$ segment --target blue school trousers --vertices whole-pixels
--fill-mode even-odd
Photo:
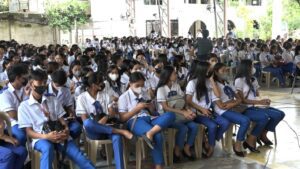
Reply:
[[[43,139],[39,139],[36,143],[35,142],[34,149],[38,151],[42,154],[40,160],[40,169],[52,169],[52,163],[54,159],[55,148],[57,148],[60,153],[63,149],[63,147],[61,144],[53,143],[51,141]],[[68,157],[73,162],[81,169],[95,169],[95,167],[90,160],[88,160],[76,145],[72,140],[69,140],[67,144],[66,153],[66,157]]]
[[[266,130],[269,131],[274,132],[276,127],[281,120],[285,117],[285,113],[283,111],[270,107],[268,108],[264,108],[266,109],[261,108],[261,111],[264,111],[265,113],[269,118],[269,120],[266,126],[265,127]]]
[[[212,118],[200,115],[196,115],[198,116],[193,120],[197,123],[202,124],[207,127],[208,131],[208,141],[210,146],[215,146],[215,142],[216,140],[219,141],[223,136],[223,135],[227,130],[229,128],[230,122],[222,116],[216,115],[215,118]]]
[[[251,132],[251,135],[258,137],[259,137],[262,132],[266,126],[269,120],[269,116],[266,114],[264,110],[259,108],[254,107],[250,107],[246,109],[246,111],[242,114],[248,117],[252,122],[255,122],[255,126]]]
[[[68,122],[68,126],[70,131],[70,136],[74,139],[76,139],[81,135],[82,131],[82,127],[80,123],[77,121],[76,120]]]
[[[11,130],[12,130],[12,133],[13,137],[17,139],[20,145],[25,146],[26,144],[27,138],[26,134],[25,129],[19,128],[19,125],[17,124],[13,126]]]
[[[246,116],[240,113],[229,110],[228,110],[221,115],[221,116],[225,118],[232,123],[237,124],[240,126],[237,134],[237,141],[244,141],[246,137],[247,131],[250,125],[250,119]]]
[[[183,149],[185,141],[186,139],[186,144],[188,144],[190,146],[194,145],[194,142],[197,135],[198,129],[198,124],[192,121],[188,121],[190,122],[184,122],[186,123],[180,122],[175,122],[170,125],[170,129],[171,128],[177,129],[175,141],[175,144],[181,149]]]
[[[262,71],[271,72],[272,75],[276,77],[279,81],[281,85],[284,84],[285,84],[285,80],[284,75],[282,69],[278,67],[269,66],[262,69],[264,70]]]
[[[162,130],[167,128],[174,122],[175,118],[176,118],[174,113],[167,112],[159,116],[152,120],[150,116],[138,117],[132,130],[133,134],[134,134],[140,137],[140,136],[144,135],[156,125],[160,126]],[[154,148],[151,152],[153,160],[155,165],[162,165],[164,164],[163,151],[163,146],[164,142],[163,141],[163,137],[161,132],[155,134],[153,138],[154,144]],[[132,117],[127,123],[128,130],[129,129],[131,129],[132,124],[134,120]]]
[[[24,163],[27,157],[27,153],[28,155],[26,148],[23,146],[13,146],[12,144],[1,141],[0,146],[0,168],[3,169],[22,169],[24,165]]]
[[[94,120],[90,119],[86,119],[83,123],[86,133],[86,134],[88,138],[93,140],[110,139],[112,140],[113,150],[114,150],[114,154],[116,169],[123,169],[124,167],[123,153],[122,138],[123,137],[118,134],[113,134],[112,131],[112,127],[100,124]]]

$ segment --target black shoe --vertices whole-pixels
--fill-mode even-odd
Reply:
[[[243,144],[244,149],[248,148],[251,152],[258,153],[260,153],[260,151],[253,147],[252,147],[245,141]]]
[[[258,137],[256,142],[260,145],[258,146],[262,146],[262,143],[260,139]]]
[[[189,156],[190,155],[186,154],[184,150],[182,152],[184,157],[188,158],[190,161],[195,161],[196,159],[193,155]]]
[[[177,156],[174,151],[173,156],[173,163],[179,163],[181,160],[180,156]]]
[[[270,146],[274,144],[269,140],[265,141],[261,139],[259,140],[261,141],[265,144],[263,145]]]
[[[142,137],[149,147],[153,150],[154,148],[154,144],[146,135],[142,135]]]
[[[241,157],[245,157],[245,155],[243,151],[237,151],[233,145],[233,150],[237,156]]]

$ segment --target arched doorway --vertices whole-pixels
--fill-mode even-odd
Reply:
[[[199,37],[199,32],[201,37],[202,35],[200,32],[203,30],[207,29],[207,28],[206,24],[202,21],[200,20],[196,20],[196,22],[195,20],[191,26],[190,25],[189,31],[192,35],[194,37]]]

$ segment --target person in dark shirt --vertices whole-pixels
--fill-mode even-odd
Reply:
[[[213,44],[212,44],[211,40],[208,39],[209,33],[209,31],[207,30],[203,30],[202,33],[203,38],[199,38],[196,43],[195,46],[195,47],[197,50],[196,54],[198,59],[204,61],[206,61],[208,59],[209,55],[211,52],[213,48]]]

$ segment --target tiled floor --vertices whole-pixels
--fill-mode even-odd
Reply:
[[[173,169],[198,169],[202,168],[209,169],[261,169],[265,168],[266,161],[268,161],[266,168],[283,169],[300,169],[300,148],[298,144],[296,134],[287,126],[290,125],[294,129],[299,137],[300,133],[300,93],[300,89],[295,91],[293,95],[290,94],[290,89],[282,89],[262,90],[261,94],[264,96],[267,96],[273,101],[272,106],[283,110],[286,114],[285,121],[289,124],[287,125],[283,120],[278,126],[276,131],[277,135],[278,145],[271,148],[263,147],[259,147],[260,152],[259,154],[249,153],[246,158],[240,158],[236,157],[233,153],[229,154],[223,152],[219,145],[216,148],[214,156],[210,159],[203,159],[193,162],[187,162],[179,164],[174,165]],[[154,168],[151,165],[151,161],[149,158],[148,162],[143,162],[143,169]],[[99,168],[104,168],[106,169],[115,167],[106,167],[104,163],[101,162]],[[269,133],[269,137],[274,143],[274,137],[273,133]],[[130,168],[135,168],[135,162],[130,162]]]

